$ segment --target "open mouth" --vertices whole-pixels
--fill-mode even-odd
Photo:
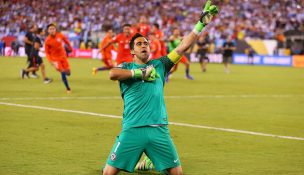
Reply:
[[[148,51],[144,50],[140,53],[148,53],[146,52]]]

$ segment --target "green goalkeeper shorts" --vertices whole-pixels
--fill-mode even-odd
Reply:
[[[129,172],[133,172],[135,167],[141,156],[143,152],[149,157],[158,171],[162,171],[167,169],[176,167],[180,166],[180,161],[176,149],[172,140],[169,134],[168,126],[160,126],[156,127],[148,126],[142,127],[132,128],[122,131],[118,137],[117,136],[116,141],[113,146],[107,161],[107,164],[113,167]]]

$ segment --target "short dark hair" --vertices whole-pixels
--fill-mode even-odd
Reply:
[[[123,25],[123,29],[125,27],[131,27],[131,25],[127,23]]]
[[[113,31],[113,29],[111,28],[107,28],[106,32],[109,32],[110,30]]]
[[[159,29],[159,24],[157,23],[152,24],[158,29]]]
[[[54,26],[56,29],[56,25],[53,23],[51,23],[47,25],[47,29],[49,29],[49,27]]]
[[[103,25],[102,28],[102,30],[106,32],[110,30],[114,30],[113,29],[112,25]]]
[[[130,48],[130,50],[133,50],[134,49],[134,45],[135,43],[134,42],[137,38],[142,37],[146,39],[147,41],[148,39],[141,34],[140,33],[136,33],[131,39],[131,40],[129,44]]]
[[[38,28],[37,30],[37,34],[41,34],[39,33],[43,32],[43,28]]]

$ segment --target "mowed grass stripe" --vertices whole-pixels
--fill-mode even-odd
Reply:
[[[221,128],[206,126],[189,124],[185,123],[169,122],[172,125],[188,127],[195,128],[200,128],[205,129],[222,131],[227,132],[239,133],[251,135],[262,136],[278,138],[285,139],[295,140],[299,140],[304,141],[304,138],[298,137],[288,136],[284,136],[271,134],[256,132],[241,130],[232,129],[228,128]],[[88,115],[97,116],[101,117],[112,118],[120,119],[123,117],[119,116],[106,114],[102,114],[91,112],[64,109],[48,107],[40,106],[25,105],[21,104],[12,103],[0,102],[1,105],[12,106],[27,108],[38,109],[52,111],[65,112],[70,113],[74,113]]]
[[[198,99],[203,98],[201,99],[208,98],[216,98],[214,99],[221,98],[299,98],[299,97],[303,99],[304,95],[298,94],[267,94],[262,94],[258,95],[250,94],[245,94],[243,95],[192,95],[186,96],[188,95],[182,96],[165,96],[165,99]],[[104,100],[112,100],[121,99],[121,97],[119,96],[88,96],[86,97],[14,97],[16,98],[4,97],[0,98],[0,100],[21,100],[19,101],[26,100],[75,100],[99,100],[97,99]]]

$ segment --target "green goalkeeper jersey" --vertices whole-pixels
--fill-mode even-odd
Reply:
[[[160,77],[153,81],[144,81],[140,79],[136,79],[132,78],[126,80],[120,81],[120,89],[122,97],[124,101],[124,107],[122,127],[123,130],[130,128],[137,127],[153,125],[168,125],[168,116],[166,110],[164,99],[164,90],[165,79],[166,75],[174,65],[170,59],[166,56],[157,59],[148,61],[147,64],[139,65],[134,62],[130,63],[124,63],[119,66],[120,68],[125,69],[132,70],[130,69],[144,68],[150,65],[153,65]]]

